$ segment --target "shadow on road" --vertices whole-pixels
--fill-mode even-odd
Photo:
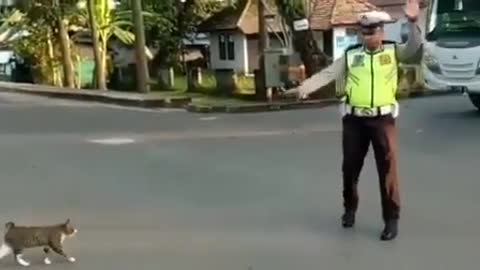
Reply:
[[[456,110],[452,110],[448,111],[440,111],[432,113],[432,117],[439,119],[450,119],[461,120],[476,119],[480,119],[480,112],[477,110],[466,110],[462,111]]]

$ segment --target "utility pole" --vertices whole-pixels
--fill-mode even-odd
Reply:
[[[146,45],[145,36],[144,24],[142,10],[142,1],[138,0],[131,0],[132,5],[133,9],[134,29],[135,35],[136,59],[137,88],[139,92],[146,93],[150,91],[149,82],[149,73],[145,48]]]
[[[265,57],[264,53],[267,45],[268,40],[268,36],[265,21],[265,8],[263,4],[263,0],[257,0],[258,22],[259,35],[258,44],[258,48],[260,56],[259,59],[259,68],[256,80],[257,81],[256,92],[257,99],[264,100],[266,97],[266,83],[265,76],[266,78],[265,65]]]

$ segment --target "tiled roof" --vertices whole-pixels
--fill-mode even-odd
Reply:
[[[228,7],[215,14],[202,23],[199,27],[199,32],[207,32],[227,30],[240,30],[246,35],[258,33],[258,12],[257,0],[243,0],[238,3],[236,7]],[[279,31],[280,27],[278,23],[273,19],[267,19],[267,24],[276,31]],[[275,8],[269,6],[265,12],[267,16],[269,14],[268,10],[270,10],[272,14],[276,13]],[[270,30],[272,29],[268,28],[266,29]]]
[[[310,17],[310,25],[313,30],[328,30],[335,26],[355,24],[359,13],[375,10],[384,10],[388,11],[393,7],[399,8],[405,4],[406,0],[317,0],[312,7]],[[201,24],[199,28],[199,32],[207,32],[227,30],[239,30],[246,34],[254,34],[258,33],[257,0],[241,0],[235,8],[231,7],[226,8],[211,17]],[[271,21],[268,24],[273,26],[275,30],[281,29],[278,24]],[[276,12],[274,8],[268,8],[274,13]],[[426,3],[429,0],[419,0]],[[394,18],[399,17],[395,15]]]
[[[233,30],[237,29],[238,25],[237,25],[242,15],[245,8],[249,1],[240,1],[235,7],[230,6],[225,8],[218,12],[213,15],[199,25],[198,30],[201,32],[206,32],[226,30]]]
[[[369,0],[371,3],[379,7],[394,6],[403,6],[406,4],[407,0]],[[421,0],[419,1],[421,6],[425,6],[428,2],[428,0]]]
[[[382,7],[382,6],[399,5],[405,5],[406,1],[407,0],[368,0],[374,5]]]
[[[379,8],[372,4],[367,0],[317,0],[317,1],[312,12],[310,21],[312,30],[328,30],[334,26],[355,24],[359,13],[375,10],[379,10]]]
[[[326,30],[331,28],[331,17],[335,3],[336,0],[318,0],[313,6],[311,15],[310,16],[310,25],[312,29],[317,30]]]
[[[378,10],[380,9],[366,0],[336,0],[336,3],[333,9],[331,20],[331,24],[335,26],[336,25],[343,25],[356,24],[358,19],[358,14],[361,13],[370,11],[374,10]]]

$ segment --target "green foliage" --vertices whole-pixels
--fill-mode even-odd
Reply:
[[[98,29],[101,42],[105,44],[114,36],[126,44],[132,44],[135,39],[134,34],[129,30],[133,27],[132,18],[132,11],[119,9],[114,8],[113,1],[109,0],[94,0],[95,6],[95,16],[94,16]],[[88,11],[86,8],[86,0],[81,0],[78,5],[78,6],[82,7],[77,11],[78,21],[82,22],[80,26],[84,28],[85,30],[90,29],[88,25]]]
[[[305,18],[307,16],[306,7],[313,1],[307,0],[274,0],[277,7],[280,13],[286,20],[289,24],[293,23],[294,20],[299,19]]]
[[[181,39],[191,37],[199,23],[214,12],[218,11],[221,6],[219,2],[206,0],[201,1],[195,0],[188,0],[183,4],[176,0],[142,0],[144,9],[147,13],[152,15],[145,18],[146,41],[148,45],[160,48],[155,59],[156,64],[162,66],[174,66],[178,61],[178,55],[180,51]],[[126,9],[130,8],[130,1],[125,0],[121,2],[122,7]]]
[[[60,1],[34,0],[21,0],[17,2],[18,11],[12,15],[17,19],[10,19],[9,30],[11,35],[21,34],[11,41],[14,51],[23,58],[30,62],[36,75],[36,79],[42,83],[55,84],[61,84],[60,74],[59,72],[62,66],[61,57],[61,49],[59,45],[57,23],[60,18],[68,23],[69,17],[75,8],[74,1]]]
[[[58,47],[54,50],[51,36],[52,34],[50,27],[40,27],[36,26],[29,29],[30,35],[14,41],[13,46],[15,53],[19,55],[31,63],[37,81],[48,84],[55,84],[56,82],[54,78],[57,76],[56,71],[60,65],[60,56],[53,53],[59,51]]]

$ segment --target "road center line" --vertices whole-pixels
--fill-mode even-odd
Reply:
[[[88,142],[99,144],[110,145],[117,145],[130,144],[135,142],[135,140],[131,138],[121,137],[110,137],[112,138],[93,139],[88,140]]]

